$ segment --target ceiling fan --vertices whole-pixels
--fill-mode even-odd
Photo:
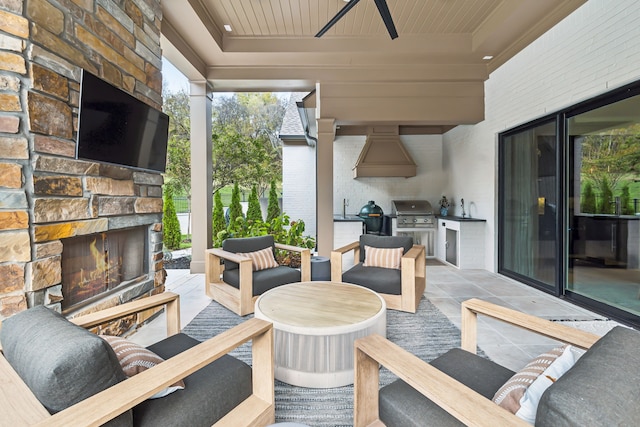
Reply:
[[[377,7],[389,34],[392,40],[399,36],[398,35],[386,1],[387,0],[374,0]],[[320,37],[330,29],[334,25],[361,0],[350,0],[314,37]]]

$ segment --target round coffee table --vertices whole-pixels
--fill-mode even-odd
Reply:
[[[353,383],[354,340],[375,333],[386,336],[386,304],[382,297],[369,289],[356,285],[322,281],[287,284],[268,291],[260,296],[255,303],[255,317],[272,322],[274,327],[275,373],[276,379],[296,386],[316,388],[339,387]]]

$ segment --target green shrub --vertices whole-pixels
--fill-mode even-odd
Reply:
[[[278,199],[276,184],[273,179],[270,184],[270,188],[268,200],[267,215],[266,221],[269,222],[281,215]]]
[[[259,200],[257,192],[257,187],[254,185],[249,196],[248,201],[248,206],[247,213],[246,217],[247,221],[251,221],[254,223],[261,222],[263,221],[261,209]]]
[[[180,226],[173,200],[173,191],[170,186],[166,186],[164,194],[163,215],[163,239],[165,247],[171,250],[179,249],[181,242],[181,235]]]
[[[582,200],[581,213],[596,213],[596,200],[594,191],[592,186],[590,182],[587,182],[585,186],[583,195],[582,196]]]
[[[214,198],[214,205],[212,221],[212,228],[213,240],[216,241],[217,235],[226,228],[226,223],[224,215],[224,210],[221,197],[220,191],[216,191]]]
[[[231,224],[241,217],[244,218],[242,208],[240,201],[240,192],[239,187],[237,183],[235,183],[233,188],[231,202],[229,206],[228,215],[228,223]]]
[[[608,179],[604,177],[601,183],[600,189],[601,193],[601,198],[599,206],[599,213],[605,214],[609,214],[613,213],[613,204],[612,206],[613,194],[612,189]]]
[[[621,204],[621,210],[620,214],[625,215],[634,215],[633,208],[631,204],[630,190],[628,184],[623,186],[621,192],[621,196],[620,200]]]

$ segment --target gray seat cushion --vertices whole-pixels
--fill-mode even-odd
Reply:
[[[637,399],[640,394],[640,332],[622,327],[616,327],[600,339],[578,360],[574,366],[547,389],[541,398],[536,417],[536,426],[626,426],[637,425],[640,421],[640,406]]]
[[[396,426],[400,427],[423,426],[460,426],[464,425],[400,379],[380,389],[379,403],[380,407],[380,419],[389,427]],[[515,373],[489,360],[463,350],[455,348],[430,362],[431,365],[488,398],[491,399],[497,390]]]
[[[0,337],[6,359],[43,405],[52,413],[58,412],[126,379],[115,354],[109,345],[99,337],[65,319],[62,315],[43,306],[38,306],[19,313],[3,321]],[[130,410],[110,422],[109,425],[132,425]]]
[[[226,355],[185,378],[185,389],[177,391],[163,398],[144,401],[133,409],[134,426],[210,426],[216,422],[252,393],[252,375],[251,368],[246,364],[231,356]],[[176,334],[148,347],[152,351],[165,359],[169,358],[200,343],[200,342],[184,334]]]
[[[364,267],[362,263],[358,263],[342,275],[342,282],[360,285],[379,293],[397,295],[401,295],[401,270],[397,269],[392,269],[377,267]]]
[[[222,249],[229,252],[236,253],[244,253],[253,252],[270,247],[275,251],[275,244],[273,235],[267,235],[263,236],[242,238],[233,238],[225,239],[222,244]],[[239,265],[233,261],[224,260],[225,270],[239,269]]]
[[[403,254],[412,248],[413,244],[413,239],[409,236],[379,236],[366,234],[360,236],[360,262],[342,274],[342,282],[357,284],[366,287],[378,293],[394,295],[401,295],[401,270],[376,267],[364,267],[363,263],[365,258],[365,245],[378,248],[403,248]]]
[[[258,296],[270,289],[285,284],[299,282],[301,281],[301,271],[285,266],[280,266],[274,268],[257,271],[252,273],[253,281],[253,296]],[[223,281],[232,286],[239,288],[239,269],[229,270],[223,270]]]

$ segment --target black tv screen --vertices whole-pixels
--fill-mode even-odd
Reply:
[[[167,115],[90,73],[83,70],[81,84],[76,158],[80,159],[96,161],[156,171],[165,172],[166,164],[169,119]]]

